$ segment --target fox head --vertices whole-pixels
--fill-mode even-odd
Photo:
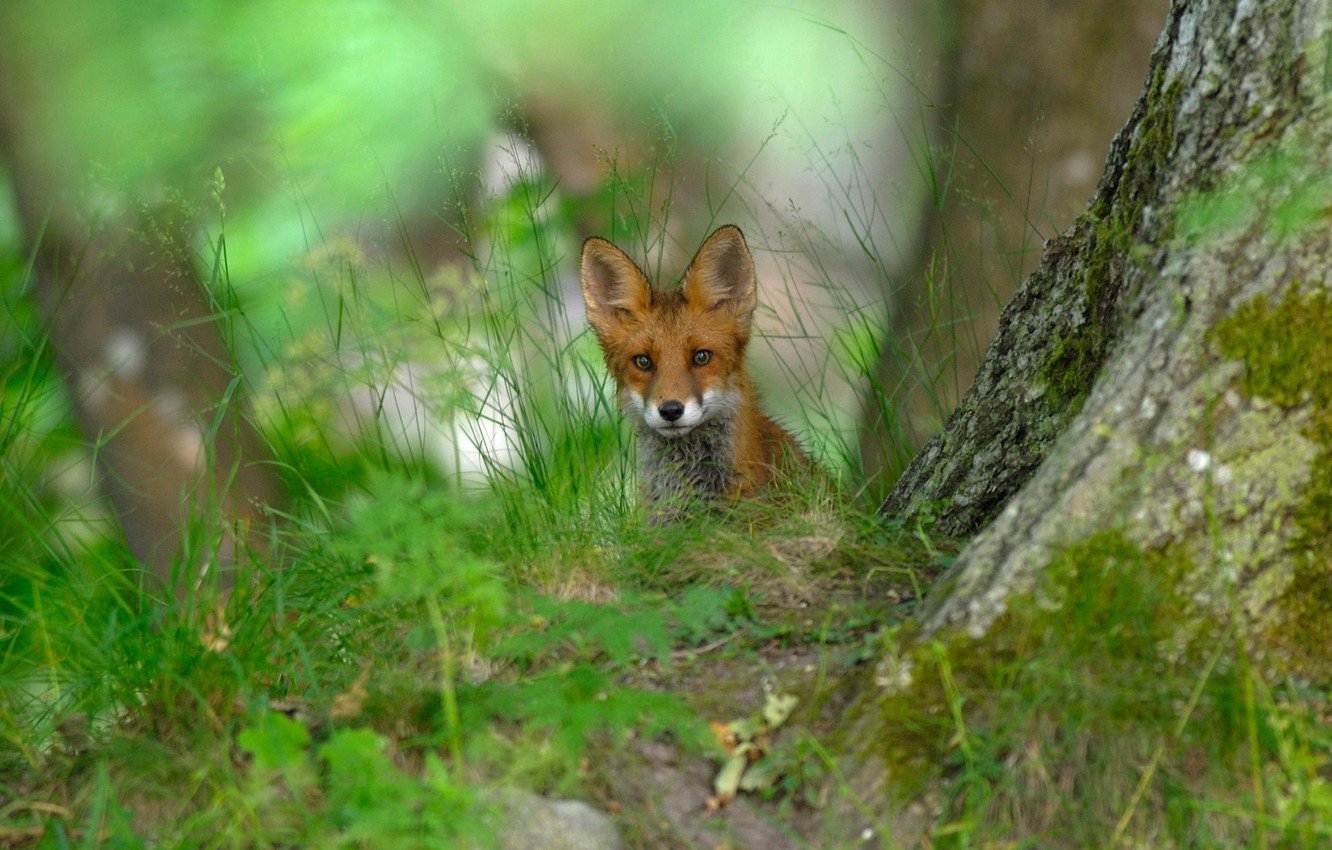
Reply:
[[[598,339],[608,368],[617,383],[622,410],[636,423],[666,438],[682,437],[701,425],[730,417],[745,398],[747,383],[744,360],[757,299],[754,263],[740,229],[725,225],[709,235],[686,270],[681,287],[669,290],[656,289],[630,257],[610,242],[593,236],[584,242],[579,273],[589,321]]]

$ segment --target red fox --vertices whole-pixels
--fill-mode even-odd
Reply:
[[[655,288],[636,264],[611,242],[597,237],[587,238],[582,247],[580,274],[589,322],[598,338],[608,369],[618,386],[620,406],[637,431],[643,492],[650,507],[702,496],[750,497],[764,488],[781,465],[809,463],[793,437],[760,410],[757,393],[746,371],[745,356],[758,294],[754,263],[740,228],[728,225],[715,230],[704,242],[686,270],[681,287],[667,291]]]

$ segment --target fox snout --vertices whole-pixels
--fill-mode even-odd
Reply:
[[[681,436],[688,433],[709,418],[707,408],[701,398],[669,399],[663,400],[646,398],[631,389],[625,389],[627,411],[632,417],[640,417],[644,423],[662,436],[671,437]]]
[[[687,433],[704,421],[703,405],[699,399],[687,399],[683,401],[674,399],[654,403],[645,404],[642,415],[646,424],[660,434],[669,437],[680,436]]]

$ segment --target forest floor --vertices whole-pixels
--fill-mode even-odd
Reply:
[[[495,515],[423,482],[384,475],[337,519],[290,521],[223,604],[205,595],[174,605],[145,605],[128,575],[67,574],[8,584],[7,676],[0,684],[0,847],[486,846],[504,831],[492,806],[495,789],[517,788],[554,798],[578,798],[611,815],[629,847],[814,847],[835,764],[826,745],[843,704],[878,652],[883,636],[918,607],[921,592],[950,560],[953,547],[860,513],[825,492],[792,503],[710,512],[689,522],[661,528],[631,514],[574,531],[568,517],[518,540]]]

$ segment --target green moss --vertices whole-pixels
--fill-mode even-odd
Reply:
[[[880,706],[885,717],[911,717],[920,705],[945,704],[951,700],[940,676],[946,666],[954,682],[999,697],[1018,692],[1041,677],[1047,661],[1065,677],[1112,672],[1133,678],[1144,661],[1156,658],[1185,604],[1174,588],[1174,579],[1183,573],[1184,564],[1165,555],[1144,552],[1118,532],[1097,534],[1060,552],[1050,563],[1037,590],[1012,598],[1005,614],[978,640],[960,635],[916,647],[905,660],[910,670],[911,687],[885,698]],[[955,730],[954,719],[943,712],[927,712],[934,720],[896,725],[883,742],[882,756],[893,764],[933,760]],[[906,646],[915,642],[909,633],[896,638]],[[1018,673],[1013,665],[1034,669]]]
[[[1088,322],[1072,330],[1056,342],[1045,367],[1047,391],[1045,399],[1051,412],[1073,417],[1080,411],[1094,380],[1103,364],[1106,351],[1105,338],[1100,329]]]
[[[1276,607],[1285,617],[1268,634],[1272,641],[1287,650],[1306,672],[1317,673],[1325,680],[1332,661],[1332,294],[1322,289],[1308,291],[1293,285],[1279,301],[1263,295],[1244,304],[1214,329],[1213,340],[1223,355],[1245,363],[1242,385],[1247,394],[1263,398],[1287,410],[1308,407],[1311,416],[1305,435],[1319,447],[1301,503],[1294,514],[1300,531],[1293,544],[1294,575]]]
[[[1224,795],[1243,785],[1244,683],[1247,670],[1216,648],[1225,645],[1225,624],[1196,617],[1180,581],[1194,566],[1183,553],[1145,551],[1118,531],[1096,534],[1057,553],[1035,591],[1012,599],[1005,615],[979,641],[958,635],[910,649],[901,660],[911,682],[876,704],[879,756],[909,795],[942,781],[947,806],[934,838],[936,846],[961,846],[969,836],[976,846],[1018,834],[1040,846],[1101,846],[1133,798],[1143,765],[1161,748],[1159,780],[1142,815],[1184,845],[1208,817],[1198,806],[1165,814],[1161,796]],[[1190,723],[1181,724],[1181,714],[1194,699]],[[898,635],[899,646],[914,646]]]
[[[1169,166],[1175,138],[1175,123],[1182,86],[1177,81],[1166,87],[1164,67],[1156,68],[1147,97],[1148,108],[1138,125],[1113,194],[1100,196],[1088,215],[1092,223],[1086,251],[1082,255],[1082,294],[1086,311],[1082,322],[1054,343],[1042,372],[1047,387],[1046,404],[1051,412],[1072,417],[1079,411],[1098,374],[1117,332],[1117,306],[1123,294],[1119,285],[1139,238],[1143,212],[1159,190],[1161,175]],[[1153,234],[1154,241],[1163,238],[1164,234]]]
[[[1290,410],[1311,402],[1322,414],[1332,410],[1332,295],[1322,290],[1307,293],[1293,286],[1278,303],[1264,295],[1247,302],[1219,324],[1214,332],[1214,341],[1225,356],[1244,361],[1243,385],[1246,391]]]

